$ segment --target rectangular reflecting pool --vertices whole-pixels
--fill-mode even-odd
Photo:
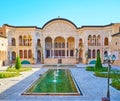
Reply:
[[[41,75],[39,79],[32,84],[26,91],[21,94],[26,95],[82,95],[82,94],[74,79],[71,74],[70,70],[66,69],[57,69],[59,70],[53,69],[49,69],[49,70],[42,75]]]

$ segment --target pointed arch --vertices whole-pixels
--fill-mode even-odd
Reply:
[[[28,58],[27,57],[27,50],[24,50],[24,59]]]
[[[20,58],[23,58],[23,51],[21,50],[20,49],[19,54]]]
[[[40,63],[41,61],[41,54],[40,50],[37,50],[37,63]]]
[[[23,40],[23,45],[26,46],[27,45],[26,41],[27,43],[27,39],[26,35],[24,35]]]
[[[91,58],[91,49],[89,49],[88,52],[88,58]]]
[[[101,38],[99,34],[97,37],[97,46],[100,46],[101,44]]]
[[[79,41],[79,46],[80,48],[83,44],[82,38],[80,38]]]
[[[39,39],[37,39],[37,46],[41,46],[41,40]]]
[[[92,58],[95,58],[96,53],[95,55],[95,49],[93,49],[92,54]]]
[[[12,51],[12,60],[15,61],[16,59],[16,52],[14,51]]]
[[[69,37],[68,39],[67,37],[68,48],[74,48],[75,46],[75,41],[74,37]]]
[[[51,49],[52,47],[52,38],[50,37],[46,37],[45,40],[45,48]]]
[[[13,46],[17,45],[16,44],[16,42],[15,38],[13,38],[11,39],[12,45]]]
[[[19,46],[22,46],[22,41],[23,39],[21,35],[19,37]]]
[[[88,37],[88,46],[91,46],[92,44],[92,36],[90,34]]]
[[[52,38],[50,37],[46,37],[45,40],[45,48],[46,54],[46,58],[51,58],[52,54]]]
[[[93,35],[92,43],[94,47],[95,45],[96,47],[96,35]]]
[[[105,37],[104,40],[104,44],[105,46],[110,44],[109,43],[108,37]]]
[[[30,50],[28,50],[28,58],[32,58],[32,51]]]
[[[31,35],[28,35],[28,46],[31,46],[32,42],[32,38]]]
[[[97,51],[97,55],[99,53],[100,55],[100,49],[98,49]]]

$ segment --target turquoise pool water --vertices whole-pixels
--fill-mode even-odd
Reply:
[[[41,94],[48,95],[52,95],[50,94],[57,95],[81,95],[81,94],[76,83],[75,82],[71,74],[70,70],[66,69],[61,69],[57,70],[55,69],[51,69],[49,70],[45,73],[34,83],[32,83],[34,84],[30,86],[23,94],[28,95],[43,95]]]

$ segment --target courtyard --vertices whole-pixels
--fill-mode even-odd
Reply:
[[[33,101],[49,101],[47,100],[54,101],[101,101],[102,97],[106,97],[107,87],[107,80],[106,78],[102,78],[94,76],[93,73],[94,72],[89,72],[85,70],[85,65],[81,64],[78,65],[75,66],[77,67],[60,67],[63,68],[68,68],[70,69],[72,74],[76,81],[83,95],[81,96],[57,96],[43,95],[39,96],[25,95],[21,95],[34,81],[38,79],[40,75],[38,74],[42,74],[45,72],[50,68],[48,67],[43,67],[43,65],[32,65],[32,69],[31,71],[23,72],[21,73],[23,74],[17,77],[2,79],[0,79],[0,101],[28,101],[26,100]],[[110,93],[111,101],[119,101],[120,97],[120,91],[110,86]],[[116,69],[115,65],[114,68]]]

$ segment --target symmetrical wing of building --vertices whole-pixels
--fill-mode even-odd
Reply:
[[[99,51],[102,60],[103,62],[103,58],[104,54],[109,54],[107,53],[111,52],[111,54],[115,54],[116,58],[115,64],[118,65],[120,64],[120,23],[112,23],[108,25],[98,26],[87,26],[77,27],[74,23],[69,20],[62,18],[57,18],[51,20],[44,24],[45,25],[41,28],[40,28],[36,26],[14,26],[6,24],[3,25],[0,29],[0,65],[6,65],[12,63],[14,63],[17,55],[20,57],[23,64],[34,63],[34,64],[38,63],[51,64],[57,64],[58,62],[64,64],[88,63],[94,62],[96,59],[97,54]]]

